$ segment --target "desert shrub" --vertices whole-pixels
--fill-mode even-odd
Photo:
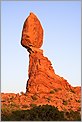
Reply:
[[[2,120],[8,120],[15,121],[13,120],[18,121],[22,121],[20,120],[27,121],[46,121],[50,120],[48,121],[53,120],[51,121],[60,120],[65,120],[64,115],[64,113],[59,111],[58,110],[58,109],[52,106],[48,105],[45,105],[41,106],[36,107],[38,106],[36,106],[29,110],[23,110],[19,111],[21,110],[13,111],[12,114],[8,115],[7,118],[3,116],[2,117],[1,121]]]
[[[63,100],[63,105],[67,105],[68,104],[67,101]]]
[[[28,105],[22,105],[22,108],[28,108]]]
[[[82,101],[80,100],[76,100],[76,102],[80,103]]]
[[[57,108],[50,105],[42,105],[44,106],[39,106],[34,108],[30,110],[30,114],[33,115],[29,118],[28,119],[32,121],[37,121],[35,120],[44,121],[50,121],[61,120],[65,120],[64,117],[64,116],[63,112],[58,111],[58,109]]]
[[[1,108],[1,120],[9,121],[7,120],[9,120],[10,108],[6,106],[5,106]]]
[[[52,90],[51,89],[50,94],[54,94],[55,92],[56,91]]]
[[[79,107],[78,110],[78,112],[81,111],[81,107]]]
[[[70,112],[66,112],[65,115],[66,120],[75,121],[81,121],[81,117],[80,112],[76,111],[72,111],[72,109]]]
[[[30,97],[34,100],[38,100],[37,99],[36,95],[34,95]]]
[[[61,89],[58,88],[57,90],[55,87],[54,91],[57,92]]]
[[[30,107],[36,107],[36,104],[30,104]]]
[[[7,109],[8,108],[4,107],[1,109],[1,113],[7,113]]]
[[[21,91],[20,94],[22,95],[24,95],[27,94]]]
[[[53,93],[60,91],[58,90],[63,90],[60,88],[57,88],[53,89],[49,92],[52,94],[55,94]]]
[[[15,104],[17,103],[11,102],[11,104],[9,105],[17,107],[19,105]]]
[[[81,119],[80,113],[79,112],[75,112],[71,111],[70,113],[68,112],[59,111],[56,107],[49,105],[44,105],[42,106],[36,106],[29,110],[22,110],[12,111],[12,113],[7,115],[4,115],[4,113],[1,117],[1,120],[4,121],[62,121],[69,120],[80,121]]]

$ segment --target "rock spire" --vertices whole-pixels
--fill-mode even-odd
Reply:
[[[25,21],[23,28],[22,35],[21,44],[26,48],[29,53],[29,66],[28,75],[29,79],[28,79],[26,88],[26,92],[35,93],[49,93],[50,91],[51,90],[57,88],[62,88],[64,89],[66,87],[69,89],[72,87],[67,83],[65,79],[55,74],[54,70],[51,63],[48,59],[48,58],[43,56],[43,50],[39,49],[42,45],[43,41],[43,29],[40,23],[40,22],[36,16],[32,13],[30,13],[30,14]],[[65,84],[64,86],[62,85]]]
[[[39,105],[46,104],[54,105],[54,106],[58,107],[59,110],[65,110],[69,111],[70,110],[75,110],[73,111],[79,110],[80,106],[81,87],[72,87],[64,78],[57,75],[54,70],[51,63],[47,57],[44,57],[43,52],[44,51],[39,48],[42,46],[43,40],[43,29],[40,22],[36,16],[32,13],[30,13],[30,14],[26,20],[25,21],[23,28],[21,42],[22,46],[24,46],[27,50],[29,53],[29,61],[28,78],[29,78],[27,82],[26,89],[26,93],[28,96],[27,104],[31,104],[30,103]]]

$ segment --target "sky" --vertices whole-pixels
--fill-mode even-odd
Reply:
[[[80,1],[73,1],[75,2],[69,1],[40,1],[2,1],[1,4],[1,92],[5,92],[9,93],[13,92],[16,93],[20,93],[21,91],[25,92],[26,90],[26,85],[28,78],[28,76],[29,54],[25,48],[21,46],[21,37],[23,25],[25,20],[28,16],[30,12],[33,12],[38,18],[39,19],[44,30],[43,44],[41,48],[42,49],[44,50],[44,56],[48,57],[48,58],[51,62],[56,74],[60,75],[60,76],[65,78],[68,82],[70,84],[73,86],[80,86],[81,84],[81,5]]]

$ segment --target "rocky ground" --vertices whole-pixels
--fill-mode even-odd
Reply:
[[[46,104],[55,106],[56,107],[61,111],[63,110],[65,111],[69,111],[71,110],[76,111],[80,111],[81,107],[81,100],[80,96],[81,98],[80,92],[81,94],[80,89],[80,87],[75,87],[77,88],[74,88],[69,91],[61,89],[57,88],[59,89],[55,89],[51,91],[49,92],[51,93],[40,93],[42,94],[36,93],[38,94],[25,93],[21,92],[20,94],[18,93],[19,94],[11,93],[1,93],[1,102],[2,110],[5,107],[10,108],[17,109],[15,110],[19,109],[24,110],[29,109],[35,106],[42,105],[46,105]]]

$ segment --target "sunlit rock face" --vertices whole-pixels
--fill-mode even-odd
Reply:
[[[24,24],[22,32],[22,37],[21,42],[22,46],[24,46],[26,48],[29,53],[29,71],[28,76],[29,78],[27,82],[26,92],[42,92],[46,91],[44,92],[49,92],[49,90],[51,86],[51,85],[49,86],[50,77],[53,77],[54,75],[55,74],[51,63],[48,59],[48,58],[43,56],[43,50],[39,49],[42,45],[43,41],[43,29],[38,18],[32,13],[30,13],[30,14],[25,21]]]
[[[30,13],[30,14],[26,20],[24,24],[23,30],[22,33],[22,38],[21,42],[22,46],[24,46],[26,48],[29,53],[29,66],[28,75],[29,79],[28,79],[26,88],[26,92],[35,93],[49,93],[50,91],[51,90],[57,88],[62,88],[64,89],[66,87],[69,89],[72,87],[67,83],[65,79],[60,77],[61,76],[56,75],[51,63],[47,57],[44,57],[43,52],[43,50],[39,49],[42,45],[43,41],[43,30],[39,20],[38,19],[33,13]]]
[[[30,46],[37,47],[35,48],[40,48],[42,46],[43,40],[43,29],[39,20],[38,19],[35,14],[31,13],[30,14],[25,21],[24,24],[22,32],[22,37],[21,42],[22,46],[26,47],[26,48]]]
[[[32,47],[29,55],[29,65],[28,76],[29,78],[27,82],[26,92],[33,93],[31,94],[35,94],[40,93],[38,94],[45,93],[50,93],[50,91],[54,91],[56,89],[61,89],[66,90],[64,89],[70,90],[72,88],[67,81],[67,80],[64,79],[64,78],[57,75],[56,75],[51,63],[47,57],[44,57],[43,52],[42,50],[37,48],[38,49],[34,48],[32,50]]]
[[[26,48],[29,53],[29,63],[28,76],[28,80],[26,86],[26,93],[28,96],[24,99],[25,96],[20,97],[21,103],[22,104],[26,103],[24,104],[30,105],[31,103],[34,104],[40,105],[45,104],[53,105],[59,109],[60,110],[67,110],[65,111],[75,110],[73,111],[79,110],[79,109],[81,105],[80,99],[81,93],[81,87],[73,87],[62,77],[56,74],[53,68],[51,63],[47,57],[45,57],[43,53],[44,51],[40,49],[43,43],[43,29],[40,23],[40,22],[36,16],[32,13],[30,13],[30,14],[26,20],[23,27],[22,34],[21,42],[22,46]],[[37,99],[35,101],[33,96],[37,97]],[[25,102],[25,100],[26,99],[27,102]],[[16,100],[17,96],[15,99]],[[19,102],[18,103],[19,105]]]

